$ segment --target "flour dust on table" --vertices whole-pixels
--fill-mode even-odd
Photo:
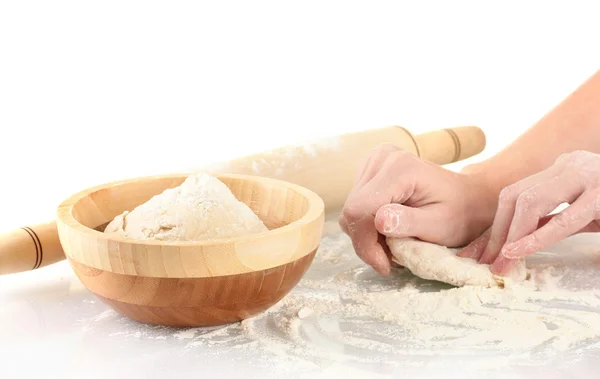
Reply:
[[[350,239],[340,232],[334,215],[326,224],[324,237],[313,264],[299,285],[281,301],[264,313],[235,324],[209,328],[174,329],[141,325],[114,314],[111,318],[101,315],[103,323],[111,322],[115,329],[112,337],[176,340],[191,352],[202,347],[210,347],[211,354],[241,357],[260,355],[262,363],[300,372],[329,367],[336,362],[361,367],[368,365],[392,372],[403,372],[412,367],[422,372],[423,367],[460,367],[465,370],[492,370],[569,363],[587,356],[598,355],[600,346],[600,263],[599,248],[559,255],[548,251],[528,258],[527,268],[531,278],[525,282],[506,287],[454,286],[417,277],[407,269],[397,269],[388,277],[380,276],[356,257]]]

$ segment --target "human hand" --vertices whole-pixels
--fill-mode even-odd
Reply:
[[[571,153],[561,155],[551,167],[505,188],[500,193],[497,210],[492,226],[483,234],[458,253],[459,256],[477,259],[480,263],[491,264],[490,270],[495,274],[505,276],[510,273],[518,259],[535,253],[565,238],[577,233],[600,231],[600,225],[597,220],[600,219],[600,155],[584,151],[576,151]],[[567,203],[571,205],[559,213],[548,215],[562,203]]]
[[[441,244],[452,247],[463,246],[481,234],[492,222],[497,199],[487,188],[485,184],[473,176],[455,173],[437,165],[426,162],[395,146],[386,144],[379,147],[363,161],[356,173],[353,187],[345,203],[339,221],[341,228],[352,240],[353,246],[358,256],[382,275],[387,275],[390,270],[389,250],[385,241],[385,237],[414,237],[424,241]]]

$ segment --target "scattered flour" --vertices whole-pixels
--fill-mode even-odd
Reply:
[[[304,307],[299,310],[297,315],[299,319],[305,319],[314,314],[314,310],[311,310],[313,309],[306,307]]]
[[[175,338],[182,340],[189,339],[193,339],[198,331],[200,329],[198,328],[187,328],[175,334],[174,335]]]
[[[383,277],[364,265],[354,254],[350,240],[334,226],[338,221],[330,220],[314,263],[296,288],[280,302],[262,314],[235,324],[206,328],[175,329],[138,324],[113,313],[104,313],[96,318],[105,324],[120,320],[121,326],[111,336],[124,338],[165,339],[192,349],[207,346],[212,354],[233,354],[246,357],[262,356],[266,362],[278,362],[287,367],[293,362],[303,362],[305,368],[330,366],[334,361],[381,367],[413,367],[455,365],[459,362],[465,367],[494,370],[505,367],[540,365],[556,361],[557,354],[574,359],[590,349],[600,348],[600,259],[595,249],[566,256],[549,253],[535,254],[527,263],[531,278],[527,282],[502,288],[490,288],[469,286],[459,287],[418,278],[405,269],[395,269],[394,275]]]

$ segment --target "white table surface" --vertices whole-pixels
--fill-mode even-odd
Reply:
[[[194,344],[197,337],[214,329],[180,329],[146,326],[122,317],[111,310],[83,287],[65,261],[37,271],[0,277],[0,360],[4,378],[152,378],[183,377],[199,375],[218,378],[271,378],[329,378],[335,374],[350,378],[390,378],[405,374],[412,378],[535,378],[546,379],[571,378],[596,378],[600,367],[600,340],[597,346],[573,353],[567,352],[558,353],[543,364],[496,368],[490,367],[473,368],[468,366],[469,356],[448,357],[443,354],[415,359],[402,356],[402,347],[398,348],[399,360],[384,359],[379,363],[361,363],[350,349],[338,358],[316,360],[309,357],[297,357],[256,350],[243,350],[234,348],[235,342],[212,345]],[[572,237],[552,247],[549,251],[572,255],[576,250],[600,248],[600,236],[589,234]],[[306,276],[313,279],[330,275],[332,267],[316,259]],[[347,259],[338,270],[350,272],[363,264],[348,250]],[[367,270],[366,275],[378,281],[375,273]],[[410,365],[401,364],[401,359],[410,359]],[[315,348],[328,349],[316,343]],[[291,347],[296,342],[286,341]],[[473,348],[474,355],[479,351]]]

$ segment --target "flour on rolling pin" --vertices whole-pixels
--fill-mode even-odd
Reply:
[[[304,143],[287,146],[251,155],[247,157],[237,158],[229,162],[221,162],[201,168],[209,172],[220,172],[253,174],[275,178],[282,178],[288,173],[303,169],[306,161],[318,160],[321,154],[337,151],[340,147],[341,137],[337,136],[312,140]]]
[[[209,173],[226,173],[256,175],[274,178],[290,182],[313,191],[323,199],[326,211],[338,209],[342,207],[353,186],[356,170],[361,161],[381,144],[392,144],[429,162],[442,165],[455,162],[472,156],[482,151],[485,145],[485,137],[481,129],[474,127],[461,127],[439,130],[415,136],[405,128],[397,126],[388,127],[349,133],[331,138],[326,138],[303,144],[289,146],[233,159],[229,161],[202,168]]]

